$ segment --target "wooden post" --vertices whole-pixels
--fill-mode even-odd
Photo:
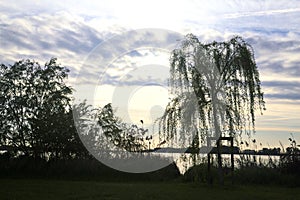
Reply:
[[[208,170],[207,179],[209,180],[207,180],[209,184],[212,184],[211,169],[211,160],[209,148],[211,147],[211,141],[210,137],[208,137],[207,142],[207,149],[208,153],[207,151],[208,161]]]
[[[233,150],[234,152],[233,146],[234,148],[233,141],[233,137],[230,137],[231,147],[231,178],[232,180],[231,181],[233,185],[234,181],[234,153]]]
[[[234,147],[233,138],[232,136],[230,137],[222,137],[218,138],[214,137],[208,137],[207,140],[207,151],[211,146],[211,140],[215,140],[219,143],[217,143],[218,146],[220,142],[221,143],[222,140],[225,140],[230,141],[230,145],[231,165],[231,181],[233,185],[234,181]],[[207,168],[208,174],[208,183],[211,184],[212,184],[211,167],[211,157],[210,152],[207,153],[208,159],[208,170]]]

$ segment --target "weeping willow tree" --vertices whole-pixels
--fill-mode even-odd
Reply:
[[[240,37],[234,37],[227,42],[215,42],[208,44],[203,44],[193,35],[189,34],[184,39],[179,47],[172,51],[170,62],[171,65],[169,86],[170,85],[172,98],[165,110],[164,115],[159,119],[160,136],[167,140],[180,146],[184,146],[197,143],[208,146],[207,141],[208,137],[216,138],[216,142],[218,147],[218,161],[219,169],[222,170],[222,160],[220,150],[221,147],[220,136],[230,136],[238,138],[244,134],[251,135],[255,130],[255,111],[259,109],[261,113],[265,108],[258,69],[255,62],[253,48]],[[221,183],[223,176],[221,172]]]

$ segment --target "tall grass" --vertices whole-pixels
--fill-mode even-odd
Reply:
[[[282,157],[279,159],[275,159],[269,155],[268,159],[264,159],[260,156],[254,155],[240,155],[240,157],[234,161],[236,161],[236,167],[235,165],[233,176],[230,171],[229,164],[225,159],[223,170],[224,168],[225,181],[229,182],[233,182],[237,184],[266,184],[275,185],[296,186],[300,186],[300,161],[299,156],[294,157],[288,156],[288,159]],[[209,178],[208,172],[207,161],[196,165],[187,170],[185,174],[183,179],[186,181],[195,182],[202,182],[207,183]],[[213,182],[217,182],[218,178],[216,162],[213,162],[213,166],[211,167],[211,171],[210,178],[212,178]]]

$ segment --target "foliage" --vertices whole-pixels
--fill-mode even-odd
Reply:
[[[254,58],[253,48],[240,37],[235,37],[227,42],[215,42],[208,44],[202,44],[194,35],[188,34],[178,49],[173,50],[170,61],[171,65],[170,71],[171,75],[170,84],[174,97],[167,107],[164,115],[160,121],[161,133],[166,135],[168,139],[173,139],[180,135],[183,144],[190,134],[194,138],[199,133],[202,144],[207,136],[220,136],[222,131],[223,133],[228,132],[232,136],[244,132],[249,134],[254,127],[255,117],[254,113],[256,109],[264,110],[263,94],[261,90],[258,70]],[[249,125],[251,121],[252,126]]]
[[[290,135],[293,137],[289,138],[290,143],[290,147],[287,147],[286,150],[286,155],[281,156],[280,161],[281,172],[286,173],[300,176],[300,170],[299,172],[300,166],[300,149],[298,148],[299,146],[294,138],[292,134]]]
[[[192,167],[187,170],[184,174],[184,181],[190,182],[194,182],[207,183],[208,177],[207,167],[207,163],[200,163],[202,164],[192,166]],[[212,167],[212,172],[210,176],[211,179],[216,179],[217,177],[217,169],[216,167]]]
[[[16,62],[12,65],[0,64],[0,125],[1,129],[0,136],[0,145],[5,146],[9,146],[14,150],[9,153],[16,152],[23,153],[27,155],[33,155],[36,157],[42,157],[47,156],[50,158],[71,158],[77,151],[82,151],[81,144],[74,126],[72,114],[71,99],[72,89],[65,83],[69,70],[61,66],[57,63],[57,59],[53,58],[43,66],[36,62],[29,60],[23,60]]]
[[[111,104],[107,104],[99,111],[98,116],[98,122],[101,127],[104,134],[108,139],[110,143],[114,144],[117,147],[121,148],[130,152],[137,152],[142,151],[148,149],[144,140],[144,136],[147,132],[149,130],[141,128],[136,125],[132,124],[132,125],[124,123],[117,117],[114,115],[113,110]]]
[[[272,167],[264,166],[253,165],[251,166],[246,166],[242,168],[235,169],[234,180],[236,183],[249,184],[262,184],[277,185],[292,186],[290,187],[300,186],[300,182],[299,180],[300,176],[296,174],[287,173],[283,172],[281,167],[277,167],[273,168]]]
[[[163,168],[153,172],[145,173],[128,173],[119,171],[111,168],[103,164],[94,158],[72,159],[54,159],[46,161],[45,159],[37,159],[33,157],[25,156],[20,156],[16,158],[12,158],[8,160],[3,159],[0,154],[0,178],[34,178],[53,179],[76,180],[86,180],[109,181],[162,181],[173,180],[177,179],[181,177],[180,173],[175,163],[171,163],[171,164]]]
[[[170,81],[171,92],[174,97],[167,106],[164,114],[159,121],[160,133],[163,137],[173,141],[182,146],[190,145],[191,142],[195,144],[194,138],[200,138],[199,145],[211,145],[208,139],[213,137],[217,143],[220,184],[223,184],[223,179],[221,149],[221,142],[219,138],[222,136],[240,136],[245,132],[248,136],[254,130],[255,120],[255,109],[265,110],[258,69],[255,62],[253,48],[240,37],[234,37],[227,42],[213,42],[209,44],[202,44],[195,35],[188,34],[181,44],[179,48],[172,51],[170,62],[171,66],[170,72],[171,76]]]
[[[273,185],[293,187],[300,187],[300,176],[298,172],[299,167],[293,168],[296,165],[282,165],[271,158],[267,161],[262,162],[253,158],[247,157],[249,158],[242,158],[236,159],[238,164],[234,170],[233,176],[232,178],[231,169],[227,167],[223,168],[229,171],[224,175],[224,181],[227,185],[231,185],[233,180],[234,185],[244,184],[245,185],[249,185],[253,184],[260,185]],[[186,171],[183,178],[187,182],[194,182],[207,183],[209,177],[213,183],[218,179],[217,166],[215,163],[211,168],[211,172],[209,176],[207,169],[207,163],[205,162],[193,166]]]

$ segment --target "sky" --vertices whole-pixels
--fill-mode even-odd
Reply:
[[[168,89],[165,80],[168,68],[169,47],[176,47],[182,35],[192,33],[198,37],[201,42],[206,43],[214,41],[225,41],[236,35],[243,37],[253,48],[262,83],[262,89],[265,93],[266,109],[261,117],[258,111],[256,118],[256,133],[252,136],[263,146],[268,147],[279,146],[279,140],[286,146],[290,144],[288,139],[292,135],[300,144],[300,24],[300,1],[291,0],[229,1],[214,0],[204,1],[199,0],[165,1],[153,0],[149,1],[127,0],[76,1],[36,0],[16,1],[0,0],[0,63],[11,64],[21,59],[33,59],[41,63],[46,63],[51,57],[56,57],[60,63],[71,70],[69,82],[82,91],[87,91],[91,97],[101,105],[113,101],[117,104],[124,104],[131,110],[129,118],[137,123],[142,117],[147,124],[161,113],[169,98]],[[134,49],[137,38],[128,38],[128,31],[141,29],[148,30],[163,30],[163,40],[157,36],[151,39],[139,41],[140,49]],[[94,55],[98,58],[93,60],[98,66],[93,68],[91,60]],[[148,44],[158,42],[154,47]],[[125,103],[121,97],[125,93]],[[119,40],[125,38],[126,42]],[[152,70],[148,71],[150,64]],[[85,94],[81,93],[83,99]]]

